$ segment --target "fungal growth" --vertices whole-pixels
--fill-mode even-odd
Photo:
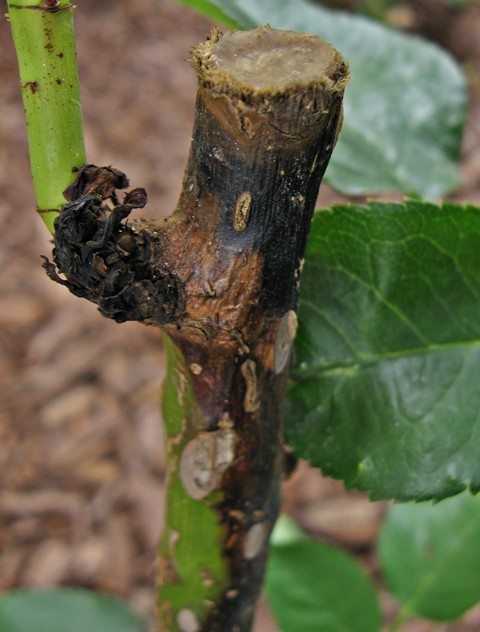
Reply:
[[[341,127],[343,95],[349,72],[339,53],[315,36],[265,28],[225,34],[215,32],[191,54],[199,81],[191,150],[178,207],[170,218],[154,221],[134,218],[134,211],[146,205],[146,191],[137,188],[123,196],[118,193],[129,185],[126,176],[113,168],[83,167],[66,193],[67,202],[56,221],[53,260],[44,262],[49,276],[78,296],[96,302],[102,314],[119,322],[135,320],[161,328],[175,351],[170,356],[183,367],[171,373],[177,381],[177,399],[164,408],[168,439],[167,538],[160,561],[159,617],[161,630],[225,632],[250,630],[255,605],[263,579],[269,535],[278,514],[281,479],[285,462],[280,409],[286,386],[289,360],[297,325],[296,313],[300,268],[319,186]],[[217,565],[200,565],[191,578],[184,571],[195,567],[185,543],[197,539],[199,526],[206,551],[221,548]],[[175,547],[168,538],[170,533],[177,533]]]

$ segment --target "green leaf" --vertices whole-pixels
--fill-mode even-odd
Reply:
[[[478,0],[447,0],[448,5],[454,8],[464,8],[472,4]]]
[[[277,521],[270,539],[270,546],[280,546],[293,543],[299,540],[306,540],[308,537],[304,531],[298,526],[296,522],[291,519],[286,515],[281,514]]]
[[[234,11],[230,10],[227,13],[222,10],[220,2],[216,4],[207,0],[180,0],[180,2],[195,9],[199,12],[207,16],[216,22],[222,23],[232,28],[237,28],[239,24],[245,16],[240,12],[236,13],[235,7],[231,7]]]
[[[268,23],[275,27],[315,33],[334,44],[351,63],[352,80],[346,94],[344,127],[326,177],[334,187],[351,194],[395,190],[431,197],[439,196],[457,186],[457,164],[466,109],[466,86],[462,72],[449,55],[437,47],[418,38],[399,33],[363,17],[325,9],[301,0],[181,0],[220,22],[219,9],[242,29]]]
[[[143,622],[118,600],[81,589],[51,589],[53,590],[37,591],[21,590],[5,594],[0,597],[0,632],[83,632],[87,631],[116,632],[146,632],[146,627]]]
[[[391,590],[403,604],[402,612],[440,620],[455,620],[480,600],[480,499],[464,494],[438,504],[404,505],[393,507],[389,513],[381,534],[379,545],[380,562]]]
[[[377,204],[341,207],[317,213],[313,223],[302,281],[299,315],[300,325],[296,345],[295,384],[290,391],[287,436],[297,454],[322,469],[327,474],[344,480],[347,486],[369,491],[372,498],[420,499],[443,498],[466,489],[480,490],[480,389],[477,384],[480,365],[480,209],[450,205],[441,207],[413,200],[404,204]]]
[[[267,595],[275,617],[281,627],[282,632],[342,632],[354,630],[358,632],[375,632],[380,629],[380,614],[375,590],[370,580],[352,557],[342,552],[307,538],[278,538],[274,536],[273,543],[271,547],[266,582]]]

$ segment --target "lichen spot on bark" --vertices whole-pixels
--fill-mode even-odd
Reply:
[[[187,444],[183,451],[180,462],[180,476],[186,492],[195,500],[201,500],[220,486],[223,474],[234,461],[236,437],[235,433],[229,429],[222,429],[214,432],[203,432]]]
[[[264,522],[253,524],[248,531],[245,537],[243,549],[244,557],[248,560],[254,559],[263,549],[268,533],[268,524]]]
[[[280,374],[286,367],[290,356],[292,345],[296,335],[298,324],[298,320],[295,311],[289,310],[283,317],[280,322],[275,343],[275,364],[274,368],[276,374]]]
[[[200,626],[197,618],[195,614],[190,610],[186,609],[182,609],[178,614],[177,621],[179,628],[181,632],[200,632]]]
[[[233,225],[236,232],[243,232],[247,228],[250,216],[251,210],[252,201],[252,197],[250,192],[243,192],[238,198],[236,204],[234,214],[234,220]]]

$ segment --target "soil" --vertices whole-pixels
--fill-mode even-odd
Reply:
[[[18,587],[82,586],[119,595],[148,617],[152,613],[155,548],[163,521],[164,467],[163,436],[158,403],[163,370],[163,354],[158,332],[136,323],[116,324],[100,316],[93,305],[76,298],[46,277],[39,255],[50,253],[49,236],[35,215],[14,53],[5,19],[0,21],[0,101],[3,109],[0,124],[0,444],[0,592]],[[175,207],[190,141],[195,85],[194,75],[186,61],[190,48],[210,32],[209,22],[170,0],[101,1],[81,0],[77,10],[78,44],[89,159],[96,164],[112,164],[129,174],[133,186],[145,187],[149,194],[148,214],[167,214]],[[385,620],[391,619],[398,607],[383,585],[375,555],[375,540],[387,505],[369,503],[363,494],[346,492],[340,483],[326,479],[303,463],[285,487],[285,507],[311,534],[352,552],[363,563],[381,590]],[[453,199],[480,202],[480,8],[473,7],[443,21],[436,15],[434,28],[425,11],[418,16],[418,28],[449,47],[465,67],[470,81],[472,98],[462,160],[463,186]],[[456,625],[444,626],[416,620],[402,627],[407,632],[451,631],[462,632],[480,630],[480,610],[475,609]],[[276,628],[263,601],[259,607],[256,632],[275,632]],[[321,205],[344,199],[325,186],[318,201]]]

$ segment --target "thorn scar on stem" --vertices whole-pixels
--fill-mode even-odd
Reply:
[[[197,618],[193,611],[187,609],[183,609],[178,612],[177,621],[178,625],[181,632],[199,632],[200,628]]]
[[[215,581],[214,579],[208,570],[202,570],[200,574],[202,579],[202,583],[206,588],[210,588],[215,585]]]
[[[236,434],[230,429],[201,433],[187,444],[182,453],[180,463],[180,476],[185,490],[194,500],[200,500],[206,497],[220,485],[223,474],[235,459]]]
[[[236,232],[243,232],[247,227],[250,216],[251,211],[252,199],[250,192],[243,192],[237,200],[234,213],[234,220],[233,225]]]
[[[243,548],[244,557],[250,561],[260,554],[264,547],[267,538],[268,530],[268,524],[265,522],[255,524],[247,531],[245,538]]]
[[[274,360],[274,370],[277,375],[283,371],[287,365],[289,359],[292,346],[297,331],[298,321],[295,311],[289,310],[283,317],[280,322],[275,343]]]
[[[250,359],[244,362],[241,366],[240,369],[245,382],[246,388],[244,399],[244,410],[248,413],[254,413],[260,408],[260,401],[257,384],[256,363]]]

